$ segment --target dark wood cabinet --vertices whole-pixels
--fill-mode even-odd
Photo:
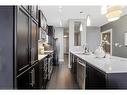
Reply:
[[[43,89],[47,88],[46,87],[46,86],[48,79],[48,61],[47,57],[44,58],[39,61],[39,87]]]
[[[17,74],[18,74],[24,70],[24,69],[28,68],[30,64],[29,63],[29,30],[30,32],[29,25],[30,25],[29,20],[29,15],[20,8],[19,8],[17,12],[17,34],[16,39],[17,43],[16,41],[17,49],[17,57],[16,55],[17,59],[17,72],[18,70]]]
[[[37,21],[38,21],[39,16],[38,13],[39,15],[38,10],[38,6],[34,5],[36,6],[32,5],[34,6],[30,6],[31,12],[32,17]]]
[[[46,88],[46,84],[48,79],[48,60],[49,59],[45,58],[40,62],[38,62],[38,32],[39,28],[38,26],[39,22],[37,21],[38,13],[37,15],[38,9],[37,11],[35,6],[34,5],[33,9],[29,6],[0,6],[0,13],[1,11],[0,20],[1,20],[0,25],[0,29],[2,30],[0,33],[0,76],[1,74],[0,83],[0,89],[37,89]],[[31,9],[32,10],[34,11],[32,13]]]
[[[77,81],[77,63],[76,56],[74,56],[74,55],[70,53],[70,57],[71,65],[71,70],[73,74],[75,80]]]
[[[47,24],[47,20],[42,11],[40,9],[38,15],[39,13],[39,27],[41,27],[45,32],[49,32],[47,31],[48,29]]]
[[[29,13],[30,13],[30,6],[26,5],[22,5],[23,8]]]
[[[86,80],[86,89],[106,89],[106,80],[105,73],[97,69],[96,68],[91,66],[87,64],[86,69],[86,77],[87,75]]]
[[[38,24],[36,22],[36,20],[35,22],[32,18],[31,21],[31,30],[30,43],[31,44],[30,47],[30,52],[31,56],[30,60],[31,62],[30,61],[31,65],[36,61],[38,60]]]
[[[35,61],[34,66],[33,65],[29,72],[30,74],[30,82],[29,80],[30,85],[30,89],[39,89],[39,64],[40,63],[36,62]]]
[[[44,75],[43,62],[43,60],[39,61],[39,88],[43,88],[44,87],[44,83],[43,79]]]
[[[70,53],[70,58],[71,66],[71,70],[73,74],[74,78],[78,85],[80,89],[85,89],[85,85],[86,73],[86,62],[85,62],[81,59],[74,55]]]
[[[17,88],[25,89],[23,85],[27,84],[29,85],[28,88],[31,89],[35,89],[39,87],[39,73],[38,75],[39,71],[38,70],[39,68],[37,64],[38,60],[38,23],[32,16],[31,18],[32,14],[26,10],[21,6],[20,7],[16,7],[18,8],[17,13],[17,33],[16,37],[17,43],[16,42],[17,52],[16,57],[17,63],[16,61],[17,67],[17,76],[18,76],[23,73],[21,72],[26,72],[27,69],[29,73],[30,74],[26,74],[29,76],[22,78],[23,74],[19,80],[17,80]],[[25,80],[27,80],[25,84],[24,79]],[[22,85],[19,85],[21,81]],[[29,79],[29,80],[26,79],[30,78]],[[23,78],[24,80],[22,80]]]
[[[30,84],[31,77],[30,76],[30,71],[28,70],[27,69],[24,73],[17,77],[17,89],[30,89],[31,85]]]
[[[30,67],[23,72],[17,76],[17,89],[39,89],[39,63],[37,62],[35,62],[33,66]]]
[[[108,88],[105,86],[107,85],[106,81],[107,81],[106,77],[107,75],[102,71],[93,66],[90,65],[90,64],[83,60],[71,53],[70,54],[70,58],[71,68],[72,66],[71,70],[75,79],[79,85],[79,88],[86,89],[104,89]]]
[[[38,59],[38,23],[36,19],[34,19],[33,14],[31,14],[29,6],[1,6],[0,9],[1,14],[0,17],[1,22],[0,23],[0,27],[2,30],[2,32],[0,32],[0,62],[2,61],[0,68],[0,73],[2,77],[0,80],[0,88],[7,89],[13,89],[11,88],[20,89],[25,89],[38,88],[39,80],[38,75],[39,77],[38,67],[39,69],[38,65],[34,66]],[[34,74],[35,78],[35,84],[32,88],[31,85],[31,77],[34,79],[33,76]],[[31,70],[31,68],[35,69],[33,70]],[[31,76],[31,71],[33,75]]]

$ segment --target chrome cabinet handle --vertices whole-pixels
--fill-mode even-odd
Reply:
[[[19,71],[21,71],[29,66],[29,64],[19,69]]]
[[[32,64],[33,64],[39,61],[37,60],[29,62]]]
[[[77,62],[83,66],[86,67],[86,64],[79,59],[77,57]]]
[[[35,83],[35,69],[33,68],[31,72],[31,81],[30,85],[33,87]]]

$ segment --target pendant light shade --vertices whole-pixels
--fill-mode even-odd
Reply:
[[[81,22],[80,27],[80,31],[83,31],[83,27]]]
[[[88,14],[87,16],[87,26],[90,26],[91,24],[90,16]]]
[[[106,16],[109,22],[114,21],[119,19],[121,15],[123,7],[121,6],[109,6],[111,7],[107,7],[107,11]]]

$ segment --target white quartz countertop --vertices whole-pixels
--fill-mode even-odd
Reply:
[[[40,60],[44,58],[50,54],[51,53],[53,53],[52,49],[51,51],[44,51],[44,54],[41,55],[40,53],[38,56],[38,60]],[[46,53],[46,54],[45,55],[45,53]]]
[[[38,55],[38,59],[39,61],[47,56],[48,56],[48,54],[44,54],[42,55]]]
[[[43,51],[46,52],[52,53],[54,51],[52,50],[47,50],[49,51]]]
[[[106,73],[127,73],[127,58],[118,57],[114,56],[112,56],[109,58],[96,58],[94,54],[90,55],[85,55],[81,53],[77,52],[71,52],[71,53],[84,60],[93,66],[94,66],[99,69]]]

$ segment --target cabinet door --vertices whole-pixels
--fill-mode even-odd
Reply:
[[[39,76],[39,64],[38,64],[34,67],[35,69],[35,84],[34,88],[37,89],[41,88],[40,87]]]
[[[20,7],[17,14],[17,68],[18,74],[20,72],[29,66],[29,17]]]
[[[48,32],[47,29],[48,31],[47,22],[47,21],[44,15],[40,9],[39,12],[39,27],[41,27],[47,32]]]
[[[31,14],[33,17],[34,18],[38,21],[38,6],[31,6]]]
[[[32,25],[31,30],[32,28],[31,37],[31,64],[35,62],[37,59],[38,61],[38,27],[36,26],[38,26],[32,19],[32,23],[31,27]]]
[[[106,88],[106,84],[105,75],[104,73],[98,70],[91,66],[87,65],[86,72],[86,76],[87,74],[86,79],[86,89],[105,89]]]
[[[39,79],[39,64],[38,63],[38,62],[34,64],[36,64],[30,71],[30,88],[33,89],[39,89],[40,88],[39,85],[40,84]]]
[[[46,88],[48,77],[48,59],[46,58],[44,59],[43,60],[43,71],[44,69],[43,78],[43,88]]]
[[[26,5],[23,5],[22,7],[29,12],[30,12],[30,6]]]
[[[41,61],[43,60],[39,61],[39,87],[42,88],[43,88],[43,80],[44,74],[43,76],[44,72],[43,65],[43,61]]]
[[[17,78],[17,89],[29,89],[30,87],[30,75],[29,71],[26,71],[26,72]]]

